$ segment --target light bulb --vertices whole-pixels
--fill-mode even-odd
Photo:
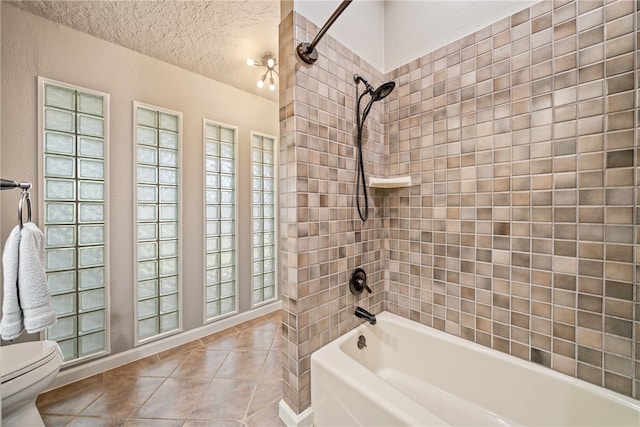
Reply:
[[[253,66],[255,65],[255,61],[253,59],[249,58],[246,61],[247,65],[249,66]]]
[[[269,89],[272,91],[276,90],[275,89],[275,86],[273,77],[270,77]]]
[[[275,59],[273,58],[269,58],[267,62],[267,66],[270,68],[273,68],[275,65]]]
[[[265,72],[265,74],[261,76],[261,77],[257,83],[258,87],[261,88],[265,85],[264,84],[267,74]]]

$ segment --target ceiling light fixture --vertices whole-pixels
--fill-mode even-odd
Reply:
[[[257,86],[262,89],[268,76],[269,78],[269,89],[275,92],[275,83],[274,79],[273,74],[278,75],[278,72],[274,69],[277,65],[276,56],[270,52],[266,52],[262,54],[260,61],[256,61],[250,58],[246,62],[248,66],[254,66],[263,67],[267,68],[267,69],[257,82]]]

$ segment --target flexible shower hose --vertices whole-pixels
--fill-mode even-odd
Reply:
[[[356,108],[357,122],[357,147],[358,151],[357,168],[356,197],[356,201],[358,213],[362,221],[366,221],[368,218],[368,199],[364,169],[362,149],[362,133],[364,124],[360,117],[360,103],[362,98],[367,92],[364,93],[360,96],[358,96],[358,89],[356,85],[356,92],[357,104]],[[363,211],[360,202],[360,189],[361,185],[364,198],[365,206]]]

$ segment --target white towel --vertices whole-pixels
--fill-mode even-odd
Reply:
[[[19,255],[18,284],[20,304],[23,311],[25,328],[28,333],[35,333],[52,326],[56,321],[56,312],[52,305],[44,267],[44,235],[33,222],[24,224],[21,235]]]
[[[4,280],[3,290],[2,318],[0,321],[0,334],[4,340],[11,340],[16,338],[24,331],[23,313],[20,304],[18,293],[19,247],[20,249],[21,231],[18,225],[11,232],[5,244],[4,251],[2,256]]]

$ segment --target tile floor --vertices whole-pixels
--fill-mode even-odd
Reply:
[[[131,426],[174,427],[214,426],[227,427],[284,426],[278,416],[278,404],[282,397],[282,365],[281,311],[268,315],[155,355],[128,364],[78,382],[45,393],[38,398],[37,405],[47,426]]]

